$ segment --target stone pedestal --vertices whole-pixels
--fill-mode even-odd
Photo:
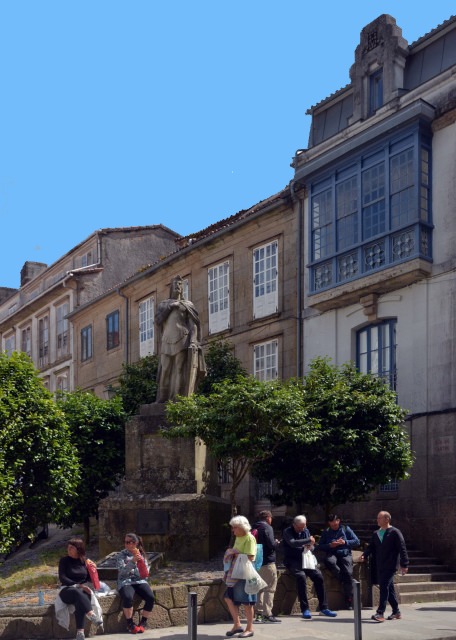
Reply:
[[[99,540],[101,557],[124,548],[124,537],[127,532],[134,532],[141,536],[147,550],[164,552],[168,558],[184,561],[204,561],[212,557],[228,544],[229,534],[226,525],[230,518],[230,504],[219,496],[216,465],[202,442],[189,439],[167,440],[160,435],[160,429],[166,424],[163,404],[142,405],[140,415],[133,417],[126,427],[125,441],[126,461],[126,476],[121,491],[101,501],[99,509]]]

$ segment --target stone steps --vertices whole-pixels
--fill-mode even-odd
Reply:
[[[412,583],[418,582],[423,583],[438,583],[448,581],[456,581],[456,573],[445,572],[425,573],[415,573],[410,571],[403,576],[398,576],[397,583],[400,584],[413,582]]]
[[[408,604],[416,602],[451,601],[456,600],[456,573],[449,573],[448,565],[440,564],[437,559],[429,556],[423,550],[407,547],[410,563],[408,573],[404,576],[397,575],[395,582],[400,603]],[[349,524],[359,538],[362,544],[369,541],[373,532],[378,528],[373,521],[363,521],[357,523]]]
[[[408,593],[419,592],[427,591],[425,592],[431,592],[436,590],[441,591],[456,591],[456,581],[441,581],[439,582],[400,582],[396,583],[397,589],[402,596]]]
[[[452,601],[456,600],[456,588],[452,591],[443,591],[438,590],[430,591],[426,591],[408,592],[404,594],[400,593],[400,604],[410,604],[418,602]]]
[[[414,564],[416,565],[411,565],[409,569],[410,573],[437,573],[448,572],[448,565],[436,564]]]

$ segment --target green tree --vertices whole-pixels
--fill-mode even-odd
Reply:
[[[231,478],[232,486],[230,498],[232,514],[236,514],[236,493],[240,483],[249,471],[254,463],[262,462],[272,455],[278,446],[285,441],[296,443],[314,437],[315,423],[308,420],[304,399],[299,383],[293,380],[287,381],[261,382],[252,377],[240,377],[234,382],[229,380],[213,385],[212,393],[208,396],[194,394],[189,397],[180,397],[173,403],[168,403],[166,408],[167,420],[172,426],[162,432],[163,436],[170,438],[182,437],[199,438],[206,444],[211,454],[228,473]]]
[[[74,487],[78,480],[78,464],[75,452],[71,444],[69,432],[64,416],[42,383],[33,365],[25,354],[14,352],[10,355],[0,353],[0,516],[2,537],[0,546],[5,552],[11,542],[33,535],[37,528],[50,522],[61,523],[68,512],[74,495]]]
[[[2,451],[0,453],[0,553],[7,553],[13,544],[19,540],[21,528],[21,516],[23,508],[23,499],[21,489],[15,487],[15,483],[14,470],[8,468]]]
[[[205,356],[207,375],[200,383],[196,393],[204,395],[210,395],[215,384],[227,380],[236,381],[239,376],[245,377],[247,374],[246,370],[242,367],[240,360],[234,356],[232,343],[225,339],[218,339],[209,343]]]
[[[124,474],[125,460],[124,431],[126,416],[119,396],[109,400],[102,400],[92,394],[81,391],[60,394],[57,404],[64,414],[69,425],[72,444],[79,460],[81,475],[77,488],[77,495],[72,500],[65,522],[67,526],[83,522],[85,542],[89,542],[90,532],[90,517],[98,515],[98,504],[120,481]]]
[[[157,387],[158,358],[155,356],[145,356],[135,363],[132,364],[122,363],[122,373],[119,379],[119,386],[117,390],[117,395],[122,399],[123,407],[127,414],[131,416],[139,414],[139,407],[143,404],[153,403],[156,399]]]
[[[321,425],[314,440],[296,443],[284,442],[275,450],[273,455],[260,465],[256,465],[253,473],[262,480],[275,480],[279,490],[272,498],[276,504],[297,503],[325,507],[327,513],[336,505],[363,500],[377,485],[389,482],[392,478],[403,479],[408,477],[413,458],[408,437],[403,427],[405,412],[396,402],[396,395],[385,382],[371,375],[359,373],[351,363],[338,367],[330,364],[329,359],[317,358],[312,362],[309,373],[303,381],[303,394],[308,414]]]

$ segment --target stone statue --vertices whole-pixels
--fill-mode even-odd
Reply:
[[[170,299],[162,301],[158,306],[155,321],[156,325],[161,333],[159,337],[159,345],[160,361],[157,379],[158,383],[157,398],[156,402],[161,403],[174,398],[178,395],[189,396],[195,391],[200,381],[206,374],[206,368],[201,346],[201,329],[199,317],[193,303],[183,298],[183,282],[181,276],[177,276],[172,279],[170,290]]]

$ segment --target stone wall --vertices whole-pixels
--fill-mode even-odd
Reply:
[[[174,586],[158,586],[153,589],[156,600],[150,619],[150,628],[161,628],[187,625],[188,592],[197,593],[198,611],[198,624],[231,620],[224,598],[225,586],[221,579],[209,581],[192,582]],[[55,618],[53,605],[44,606],[5,608],[0,609],[0,640],[33,639],[74,638],[76,632],[73,615],[71,618],[71,624],[68,632],[58,624]],[[273,611],[275,615],[299,614],[300,610],[296,595],[295,580],[288,571],[283,570],[279,572],[279,579],[274,602]],[[126,626],[119,596],[115,595],[99,598],[103,613],[105,633],[116,633],[125,631]],[[340,583],[323,569],[330,608],[338,610],[343,605],[344,599]],[[367,583],[365,579],[365,567],[355,563],[354,570],[354,577],[361,580],[362,603],[367,605]],[[318,604],[312,582],[308,579],[308,595],[311,610],[316,610]],[[137,597],[133,603],[135,612],[134,619],[142,610],[142,601]],[[87,622],[86,635],[94,636],[97,632],[96,628]]]

